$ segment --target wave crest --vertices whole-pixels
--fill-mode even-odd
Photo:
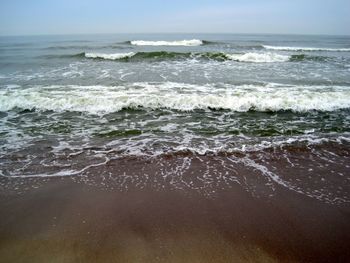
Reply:
[[[285,55],[268,52],[266,53],[257,53],[251,52],[239,54],[232,54],[220,52],[206,52],[202,53],[188,52],[179,52],[157,51],[150,52],[137,52],[115,53],[86,53],[55,55],[47,55],[40,58],[52,59],[81,58],[104,60],[113,60],[125,62],[133,62],[153,60],[154,61],[176,60],[193,59],[198,59],[220,61],[224,61],[231,60],[239,62],[260,63],[285,62],[297,62],[307,60],[323,62],[329,60],[329,57],[321,56],[312,56],[304,54]]]
[[[100,59],[111,60],[118,60],[133,59],[134,61],[138,61],[150,59],[160,59],[164,60],[171,59],[209,59],[219,61],[232,60],[240,62],[264,63],[279,62],[286,62],[290,60],[292,56],[283,55],[271,53],[251,53],[251,52],[243,54],[228,54],[219,52],[217,53],[213,52],[201,53],[184,53],[176,52],[157,51],[153,52],[141,52],[117,53],[113,54],[93,53],[85,53],[86,58]],[[299,57],[299,62],[301,59]]]
[[[245,85],[235,86],[227,84],[217,84],[197,85],[171,82],[157,83],[140,82],[122,86],[38,86],[27,88],[20,87],[0,91],[0,111],[8,111],[16,108],[27,109],[62,111],[73,111],[86,112],[94,114],[101,114],[119,111],[126,108],[141,108],[158,109],[165,108],[183,111],[190,111],[198,109],[223,109],[244,112],[252,110],[259,111],[272,111],[291,110],[297,112],[304,112],[313,110],[324,111],[333,111],[341,109],[350,108],[350,87],[308,86],[291,86],[272,84],[264,85]]]
[[[125,58],[129,58],[135,55],[137,53],[131,52],[127,53],[116,53],[112,54],[96,53],[84,53],[86,58],[104,59],[109,60],[116,60]]]
[[[290,57],[291,56],[277,54],[271,53],[256,53],[248,52],[250,53],[240,54],[226,54],[226,55],[229,59],[238,61],[243,62],[249,62],[262,63],[281,62],[285,62],[289,61]]]
[[[141,46],[198,46],[203,45],[203,40],[193,39],[192,40],[188,40],[172,41],[152,41],[138,40],[130,41],[131,46],[132,45]]]

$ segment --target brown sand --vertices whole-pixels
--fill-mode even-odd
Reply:
[[[330,205],[284,189],[277,189],[276,196],[269,198],[264,197],[256,198],[239,186],[220,191],[213,199],[196,193],[186,194],[182,191],[170,190],[136,189],[123,192],[115,190],[102,190],[97,187],[75,182],[69,178],[56,178],[44,183],[38,188],[31,189],[19,195],[5,189],[0,191],[0,262],[7,262],[192,262],[350,262],[350,206]]]

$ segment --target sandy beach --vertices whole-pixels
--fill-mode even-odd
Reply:
[[[334,205],[327,204],[281,187],[277,186],[272,197],[254,197],[238,184],[232,184],[231,189],[216,189],[216,195],[206,196],[195,191],[188,191],[169,189],[161,189],[147,186],[142,189],[130,187],[124,191],[103,188],[101,184],[83,183],[71,177],[49,178],[7,178],[1,177],[2,188],[0,202],[0,262],[7,262],[347,262],[350,258],[348,246],[350,242],[350,208],[348,204]],[[128,160],[128,169],[138,169],[137,160]],[[166,157],[162,162],[173,162],[174,157]],[[5,185],[17,185],[15,190]],[[119,176],[116,172],[111,178]],[[245,176],[250,176],[247,170]],[[106,185],[113,183],[106,181]]]

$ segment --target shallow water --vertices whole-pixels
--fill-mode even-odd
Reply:
[[[136,158],[142,162],[160,163],[169,155],[176,159],[184,154],[180,161],[169,161],[167,168],[156,164],[158,171],[151,175],[159,181],[155,186],[197,190],[210,196],[218,181],[223,180],[222,189],[236,182],[255,196],[272,194],[276,185],[328,203],[346,203],[350,201],[349,167],[350,123],[350,38],[338,36],[224,35],[91,35],[87,36],[0,37],[0,174],[8,179],[13,177],[26,179],[35,177],[70,176],[80,179],[98,172],[102,178],[112,174],[124,182],[125,170],[110,170],[113,163],[121,159]],[[153,183],[147,178],[149,173],[135,173],[127,184],[140,186],[139,181]],[[239,169],[249,170],[254,176],[248,180],[239,176]],[[186,171],[193,169],[201,171],[195,181]],[[118,181],[116,188],[126,186]],[[10,187],[5,179],[2,186]],[[198,159],[203,167],[198,168]],[[261,189],[257,184],[265,185]]]

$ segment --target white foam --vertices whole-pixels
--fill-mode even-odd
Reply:
[[[291,110],[297,112],[303,112],[312,110],[331,111],[350,107],[350,87],[336,86],[292,86],[272,84],[264,85],[243,85],[237,86],[226,84],[215,84],[199,85],[169,82],[153,83],[141,82],[119,86],[36,86],[25,88],[21,87],[4,90],[0,90],[0,111],[8,111],[14,108],[61,111],[77,111],[95,114],[101,114],[119,111],[124,108],[132,108],[143,107],[152,109],[163,108],[174,109],[184,111],[213,108],[244,112],[253,109],[259,111],[268,111]]]
[[[74,169],[66,170],[64,169],[57,172],[51,173],[45,173],[27,174],[23,174],[17,175],[15,174],[11,175],[11,178],[27,178],[46,177],[59,177],[79,175],[86,171],[87,170],[93,167],[96,167],[105,165],[109,162],[109,158],[105,157],[105,160],[102,162],[96,164],[92,164],[85,167],[80,170],[72,170]],[[2,172],[0,170],[0,175],[4,176]]]
[[[203,40],[193,39],[192,40],[188,40],[172,41],[151,41],[137,40],[129,42],[133,45],[140,46],[199,46],[203,44]]]
[[[340,52],[346,52],[350,51],[350,48],[330,48],[312,47],[297,47],[279,46],[274,46],[264,45],[262,46],[266,49],[272,50],[289,51],[321,51]]]
[[[135,55],[137,53],[131,52],[127,53],[116,53],[112,54],[96,53],[85,53],[85,57],[88,58],[97,58],[109,60],[117,60],[119,59],[131,57]]]
[[[248,52],[250,53],[240,54],[226,54],[226,57],[232,60],[243,62],[266,63],[277,62],[285,62],[289,60],[291,56],[277,54],[273,53],[256,53]]]

